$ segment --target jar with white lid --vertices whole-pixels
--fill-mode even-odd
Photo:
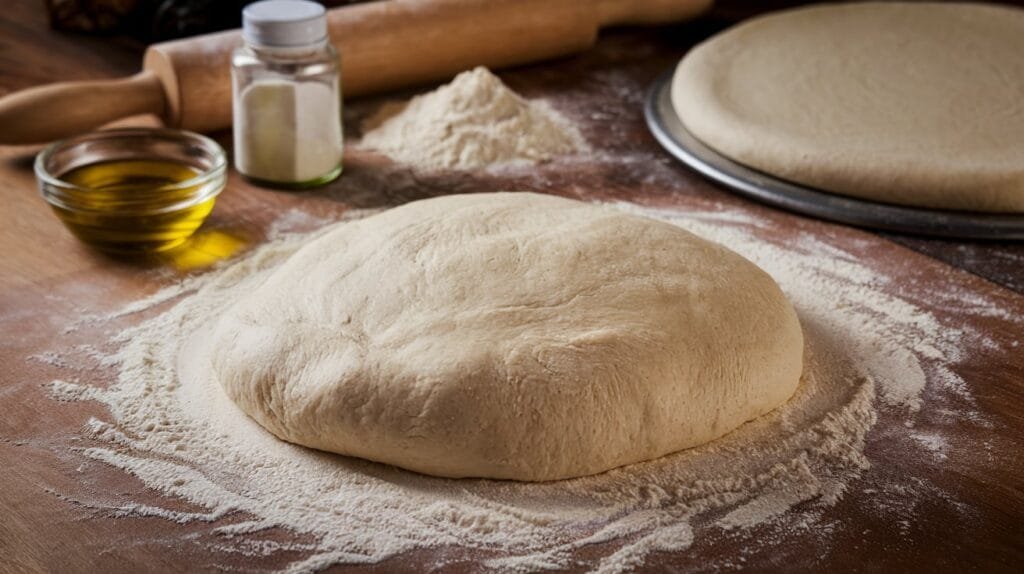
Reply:
[[[324,7],[319,4],[304,0],[264,0],[248,5],[243,12],[243,35],[245,45],[235,50],[232,59],[234,157],[236,169],[243,175],[256,183],[279,187],[302,188],[317,186],[334,180],[342,172],[343,136],[341,118],[341,92],[338,55],[328,38]]]

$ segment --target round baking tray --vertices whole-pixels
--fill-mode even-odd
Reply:
[[[874,202],[837,195],[780,179],[732,161],[703,144],[684,127],[675,112],[670,97],[672,70],[658,78],[648,92],[645,104],[645,116],[647,124],[657,141],[673,156],[694,170],[742,195],[772,206],[824,219],[861,227],[931,236],[999,240],[1024,240],[1024,215],[1004,215],[915,208]]]

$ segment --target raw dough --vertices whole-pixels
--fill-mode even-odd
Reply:
[[[772,278],[736,253],[665,223],[571,200],[528,193],[493,193],[451,196],[415,202],[356,222],[340,224],[298,251],[258,289],[223,312],[212,331],[212,369],[229,397],[258,423],[282,439],[310,447],[375,460],[434,475],[543,481],[597,473],[710,441],[785,402],[796,389],[802,371],[803,335],[795,312]]]
[[[673,103],[684,125],[701,141],[739,162],[777,176],[833,192],[885,202],[939,208],[999,212],[1024,212],[1024,9],[977,4],[897,3],[828,4],[785,11],[750,20],[714,37],[690,51],[677,67],[672,88]]]

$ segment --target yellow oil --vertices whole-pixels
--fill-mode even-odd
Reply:
[[[162,160],[113,160],[84,165],[60,175],[60,179],[83,189],[74,191],[65,206],[54,206],[54,210],[72,232],[82,241],[108,251],[142,253],[168,250],[185,242],[199,227],[213,208],[215,196],[195,204],[188,200],[203,194],[198,186],[173,187],[196,177],[201,172],[185,163]]]

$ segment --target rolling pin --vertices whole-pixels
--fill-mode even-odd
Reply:
[[[447,79],[461,71],[480,65],[496,68],[548,59],[585,50],[595,43],[599,29],[609,26],[663,24],[696,16],[712,4],[709,0],[392,0],[335,8],[326,13],[330,37],[342,56],[343,92],[355,96]],[[124,79],[57,83],[25,90],[0,98],[0,144],[40,143],[86,132],[118,119],[141,114],[159,115],[166,125],[202,132],[228,128],[231,123],[231,99],[230,60],[233,49],[242,44],[240,31],[235,30],[152,45],[145,52],[142,72]]]

